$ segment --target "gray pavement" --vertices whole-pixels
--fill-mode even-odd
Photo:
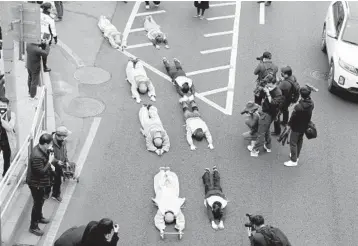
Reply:
[[[107,106],[101,116],[102,120],[81,175],[81,181],[77,187],[62,222],[58,235],[72,226],[84,224],[105,217],[110,217],[119,224],[120,245],[249,245],[246,231],[243,225],[246,221],[245,213],[263,214],[267,223],[281,228],[287,235],[293,245],[317,246],[356,245],[357,240],[355,222],[358,218],[357,208],[357,175],[355,143],[358,139],[358,134],[354,126],[358,119],[354,113],[357,106],[356,102],[328,93],[326,81],[311,74],[325,74],[328,69],[326,59],[319,46],[322,26],[328,2],[274,2],[266,11],[266,25],[259,25],[259,6],[254,2],[243,2],[241,7],[239,40],[233,116],[226,115],[198,99],[199,108],[213,135],[215,150],[209,150],[205,142],[197,143],[197,150],[192,152],[186,142],[184,123],[176,92],[169,82],[147,69],[157,91],[156,105],[171,142],[171,150],[161,158],[145,150],[145,142],[139,131],[138,113],[140,106],[131,98],[129,84],[124,80],[127,57],[110,47],[107,41],[103,41],[98,53],[95,45],[90,48],[78,44],[71,31],[63,31],[61,38],[69,46],[77,44],[73,49],[89,66],[95,57],[93,64],[111,73],[111,78],[108,82],[92,86],[82,85],[74,89],[79,95],[98,99]],[[272,154],[261,154],[257,159],[250,157],[241,134],[247,130],[240,112],[248,100],[252,100],[252,95],[254,76],[253,71],[257,64],[255,58],[267,50],[271,51],[277,65],[291,64],[300,84],[311,83],[320,90],[312,95],[315,105],[313,120],[318,127],[319,137],[315,140],[305,141],[299,166],[295,168],[287,168],[282,163],[288,159],[289,148],[278,145],[274,138]],[[165,10],[165,13],[153,15],[154,19],[162,26],[163,31],[167,32],[171,48],[158,50],[151,46],[127,50],[164,73],[161,57],[178,58],[187,72],[229,64],[230,51],[202,55],[199,51],[230,46],[230,36],[204,38],[203,34],[232,30],[233,19],[210,21],[191,18],[196,13],[192,2],[163,3],[158,8],[149,11]],[[153,178],[160,166],[169,166],[179,177],[181,197],[187,198],[183,211],[186,218],[186,227],[182,241],[169,236],[162,242],[153,221],[156,210],[150,199],[153,195]],[[229,199],[228,214],[224,231],[214,232],[209,224],[203,204],[203,188],[201,177],[205,167],[217,166],[221,172],[223,189]],[[228,70],[192,76],[199,93],[227,86]],[[123,30],[134,3],[118,2],[112,20],[119,30]],[[234,14],[234,6],[208,9],[206,18]],[[129,34],[128,45],[148,42],[143,31]],[[87,25],[85,37],[91,33],[91,39],[100,41],[101,35],[94,20],[91,26]],[[207,97],[212,101],[224,107],[226,92]],[[82,134],[86,134],[91,119],[84,119]],[[141,17],[137,17],[131,28],[141,28]],[[97,11],[88,12],[84,2],[79,8],[83,12],[101,14]],[[60,69],[62,80],[75,87]],[[73,23],[64,21],[61,25],[67,30]],[[88,54],[89,50],[97,52],[95,56]],[[143,102],[149,102],[148,97],[142,96]],[[142,3],[139,12],[146,12]],[[72,5],[69,11],[76,11]]]

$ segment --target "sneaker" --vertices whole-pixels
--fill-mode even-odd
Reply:
[[[145,5],[147,6],[145,7],[147,10],[151,8],[150,7],[149,5]]]
[[[173,59],[173,60],[179,63],[182,63],[176,58]]]
[[[199,15],[196,15],[192,17],[197,18],[201,16]]]
[[[45,218],[43,218],[39,220],[38,223],[45,224],[51,223],[50,222],[50,220]]]
[[[218,226],[218,228],[222,230],[223,228],[224,230],[224,225],[222,220],[221,220]]]
[[[203,16],[200,16],[199,19],[202,20],[206,17]]]
[[[29,232],[37,236],[41,236],[44,235],[44,231],[42,231],[39,227],[35,228],[31,228],[30,226],[29,231]]]
[[[250,152],[250,156],[253,157],[258,157],[259,151],[257,150],[253,150]]]
[[[265,144],[264,145],[264,150],[265,148],[266,152],[271,153],[271,149],[267,148]]]
[[[218,171],[217,168],[217,166],[213,166],[213,171]]]
[[[44,72],[50,72],[52,70],[50,68],[46,67],[45,69],[44,67]]]
[[[209,168],[205,168],[205,172],[206,172],[210,173],[210,169]]]
[[[255,146],[249,145],[248,144],[247,148],[250,152],[253,151],[253,147]]]
[[[155,7],[159,7],[159,4],[155,4]]]
[[[292,167],[297,166],[297,162],[294,162],[290,160],[284,163],[284,165],[288,167]]]
[[[299,159],[298,157],[296,162],[300,161],[299,160]],[[291,157],[291,152],[289,155],[290,159]]]
[[[52,196],[51,198],[55,200],[55,201],[62,202],[62,200],[61,196]]]

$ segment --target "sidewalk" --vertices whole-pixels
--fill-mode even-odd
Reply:
[[[22,62],[15,57],[14,63],[15,61],[16,97],[16,105],[17,109],[16,116],[16,132],[19,137],[19,144],[18,149],[23,145],[24,141],[30,132],[38,101],[30,101],[28,93],[27,78],[28,75],[25,67],[26,61],[26,56]],[[8,209],[2,221],[2,240],[5,246],[12,245],[11,243],[12,238],[16,232],[19,225],[24,220],[28,220],[24,217],[25,211],[29,210],[30,206],[32,202],[30,192],[26,184],[22,184],[19,189]],[[47,131],[51,132],[55,130],[55,118],[54,116],[52,90],[50,78],[48,73],[44,73],[43,78],[44,83],[47,89]],[[18,46],[15,42],[14,53],[18,54]],[[39,87],[38,94],[42,91]],[[1,165],[0,169],[2,169],[4,165]],[[27,161],[26,157],[23,161]]]

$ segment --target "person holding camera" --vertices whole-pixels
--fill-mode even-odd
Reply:
[[[205,195],[204,204],[207,209],[208,216],[212,226],[214,230],[220,229],[224,229],[224,225],[223,222],[225,218],[225,208],[228,202],[222,190],[220,182],[220,175],[218,171],[216,165],[213,168],[213,184],[211,184],[210,175],[210,169],[206,168],[203,176],[202,177],[205,189]],[[220,222],[217,226],[216,221]]]
[[[264,224],[264,220],[263,216],[259,215],[254,215],[256,216],[249,216],[250,222],[247,226],[246,223],[248,234],[251,246],[291,246],[291,244],[288,239],[287,237],[280,229],[267,225]],[[257,231],[254,234],[253,231]]]
[[[246,114],[248,115],[247,119],[245,120],[245,124],[249,127],[250,131],[243,133],[243,135],[244,139],[247,140],[251,141],[251,146],[255,145],[258,134],[258,124],[260,116],[259,111],[261,108],[260,106],[251,101],[249,101],[246,106],[244,110],[241,113],[241,115]]]
[[[42,236],[44,233],[38,226],[39,223],[44,224],[48,224],[50,221],[44,218],[42,213],[42,209],[44,204],[46,191],[51,185],[51,170],[55,170],[57,165],[53,153],[52,147],[53,143],[53,139],[51,134],[45,133],[40,136],[39,140],[39,144],[34,147],[31,154],[30,159],[29,166],[27,172],[27,177],[26,181],[30,189],[33,199],[33,206],[31,216],[31,222],[29,230],[32,233],[38,236]]]
[[[272,135],[277,135],[278,137],[281,133],[281,127],[280,125],[286,126],[288,122],[289,116],[289,112],[288,108],[293,104],[297,103],[297,102],[299,98],[299,92],[300,86],[297,81],[296,77],[292,74],[292,69],[289,65],[285,67],[281,68],[281,75],[283,78],[278,85],[281,90],[283,95],[285,98],[285,100],[283,104],[279,114],[274,122],[274,132],[272,132]],[[280,117],[281,119],[281,112],[283,116],[283,120],[281,123]]]
[[[264,79],[269,75],[273,76],[275,78],[278,71],[278,67],[271,61],[272,57],[272,54],[266,50],[261,57],[257,57],[256,59],[260,61],[260,62],[254,71],[254,75],[257,75],[258,77],[256,81],[257,83],[256,89],[254,91],[255,103],[261,106],[262,102],[262,101],[265,96],[265,94],[263,90],[262,90],[265,85],[265,81]]]
[[[6,97],[1,97],[0,100],[0,151],[2,151],[3,155],[4,164],[2,177],[4,177],[10,166],[11,162],[11,157],[14,156],[16,147],[16,139],[15,130],[16,117],[15,113],[10,110],[9,105],[9,101]]]
[[[284,165],[290,167],[297,166],[300,153],[302,148],[303,138],[305,132],[308,127],[309,122],[311,121],[312,113],[314,108],[314,104],[310,96],[311,92],[311,88],[309,86],[305,86],[300,89],[300,93],[301,99],[298,104],[296,104],[293,111],[290,119],[287,125],[291,128],[290,141],[290,160],[284,163]]]
[[[266,151],[270,153],[271,151],[271,139],[270,128],[271,124],[276,117],[282,104],[284,100],[281,90],[277,87],[276,82],[276,78],[269,74],[264,80],[265,86],[262,91],[266,94],[263,102],[261,111],[259,112],[260,116],[258,124],[258,136],[254,146],[250,145],[246,147],[249,149],[251,157],[257,157],[259,152],[259,148],[263,146]]]

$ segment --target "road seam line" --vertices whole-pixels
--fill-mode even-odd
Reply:
[[[200,51],[201,54],[208,54],[218,52],[230,50],[233,48],[231,47],[220,47],[222,48],[218,48],[209,50]]]

